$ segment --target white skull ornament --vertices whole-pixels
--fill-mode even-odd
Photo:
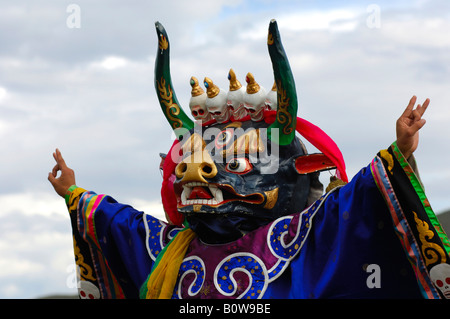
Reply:
[[[247,116],[247,111],[244,105],[244,99],[245,89],[237,79],[233,69],[230,69],[228,76],[229,82],[230,80],[229,91],[227,94],[227,104],[231,110],[232,114],[234,120],[240,120]]]
[[[266,106],[268,110],[276,111],[278,102],[277,101],[277,90],[275,82],[272,88],[267,94],[265,102]]]
[[[246,91],[244,98],[245,107],[250,116],[252,121],[259,121],[263,120],[264,116],[265,103],[266,93],[265,89],[258,84],[251,73],[248,73],[246,77],[247,86]]]
[[[203,89],[199,86],[197,78],[196,79],[193,75],[190,80],[190,84],[192,88],[191,93],[191,98],[189,104],[190,109],[192,114],[196,121],[203,122],[207,122],[212,120],[212,115],[208,111],[206,107],[206,94]]]
[[[223,90],[216,86],[210,78],[205,77],[204,82],[205,87],[207,88],[207,92],[206,105],[208,111],[212,116],[218,123],[225,123],[230,119],[231,115],[230,107],[227,104],[227,93]]]
[[[78,291],[80,299],[100,299],[100,292],[98,288],[92,283],[88,281],[81,280],[80,282],[79,280],[79,286]]]
[[[430,271],[430,276],[433,282],[439,289],[445,297],[445,298],[450,299],[450,265],[445,263],[441,263],[433,267]]]

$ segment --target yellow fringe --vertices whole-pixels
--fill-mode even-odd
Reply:
[[[187,250],[191,242],[196,236],[194,232],[189,228],[179,232],[167,248],[167,249],[157,266],[153,271],[147,283],[147,292],[146,299],[170,299],[172,296],[180,266],[185,256]]]

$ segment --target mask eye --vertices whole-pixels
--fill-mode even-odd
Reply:
[[[244,174],[248,172],[252,169],[252,165],[250,163],[247,158],[243,157],[244,158],[234,158],[229,161],[226,165],[225,169],[229,172],[237,174]]]
[[[233,136],[233,132],[228,129],[228,130],[221,131],[216,138],[215,143],[216,147],[219,149],[221,149],[227,145],[231,140]]]

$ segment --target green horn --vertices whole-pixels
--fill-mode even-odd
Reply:
[[[277,88],[277,96],[278,104],[275,122],[269,126],[268,134],[272,139],[272,129],[276,128],[279,129],[279,141],[273,141],[283,145],[287,145],[291,143],[295,136],[296,125],[298,104],[297,96],[294,78],[286,54],[282,45],[277,23],[275,20],[271,20],[269,27],[268,40],[268,48],[273,68],[275,81]]]
[[[161,23],[156,22],[155,25],[158,38],[158,47],[155,64],[155,87],[162,111],[177,136],[178,140],[186,131],[181,129],[185,129],[189,130],[194,127],[194,123],[185,113],[180,106],[173,88],[170,73],[170,63],[169,52],[170,48],[167,34]]]

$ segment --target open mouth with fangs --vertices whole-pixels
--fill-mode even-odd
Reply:
[[[193,205],[197,205],[218,206],[233,201],[238,201],[256,204],[262,204],[264,201],[264,195],[257,193],[246,195],[237,194],[235,190],[230,185],[213,184],[198,182],[189,182],[182,185],[182,191],[178,201],[178,208]]]

